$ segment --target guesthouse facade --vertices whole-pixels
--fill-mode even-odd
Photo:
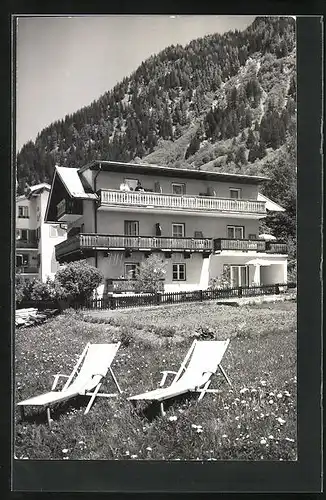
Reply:
[[[117,291],[125,289],[135,275],[137,267],[151,254],[157,254],[166,264],[164,291],[206,290],[211,279],[227,275],[232,286],[244,286],[283,283],[287,281],[287,246],[281,242],[264,240],[259,237],[259,220],[267,216],[268,210],[284,209],[259,193],[259,188],[267,179],[263,177],[212,172],[159,166],[108,161],[95,161],[80,168],[56,167],[45,215],[45,222],[50,224],[65,223],[68,229],[67,239],[55,246],[56,259],[61,263],[81,259],[85,259],[100,270],[105,278],[102,289],[106,291]]]

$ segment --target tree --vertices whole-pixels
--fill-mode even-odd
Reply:
[[[139,267],[136,271],[135,282],[135,290],[140,292],[143,291],[154,293],[158,292],[161,287],[162,281],[165,277],[166,270],[165,269],[166,265],[162,259],[156,255],[151,255],[145,260],[141,263]]]
[[[55,281],[61,285],[70,297],[82,300],[89,298],[94,290],[100,285],[103,279],[102,273],[95,267],[90,265],[84,260],[72,262],[60,267],[55,276]]]
[[[255,137],[253,132],[252,129],[249,129],[248,136],[246,144],[247,148],[251,150],[255,145],[256,143]]]

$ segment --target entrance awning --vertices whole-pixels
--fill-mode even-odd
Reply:
[[[284,265],[283,264],[287,261],[275,261],[260,259],[256,258],[258,259],[253,259],[247,262],[246,264],[248,265],[252,265],[269,266],[275,264],[281,265],[280,264]]]

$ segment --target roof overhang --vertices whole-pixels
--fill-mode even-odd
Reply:
[[[266,202],[266,209],[270,211],[280,212],[284,212],[286,210],[278,204],[274,202],[267,197],[260,193],[258,193],[258,201],[262,201]]]
[[[97,160],[80,168],[79,171],[81,173],[88,169],[93,170],[98,170],[99,168],[104,171],[145,174],[156,174],[162,176],[184,178],[201,180],[226,181],[235,183],[252,184],[260,184],[269,180],[267,177],[261,176],[246,175],[238,174],[224,173],[177,168],[147,164],[133,163],[129,163],[114,161],[103,161]]]

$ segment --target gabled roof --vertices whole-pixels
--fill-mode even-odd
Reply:
[[[266,209],[270,211],[283,212],[286,210],[278,204],[274,202],[267,197],[260,193],[258,193],[258,197],[257,200],[266,202]]]
[[[65,187],[69,195],[74,198],[85,199],[97,199],[96,194],[92,193],[86,193],[83,186],[78,173],[79,169],[75,168],[69,168],[56,166],[55,169],[56,174],[58,175]]]
[[[55,166],[51,187],[51,189],[45,213],[45,222],[55,222],[53,212],[55,204],[60,200],[56,200],[57,190],[62,188],[66,191],[67,195],[73,198],[82,200],[83,199],[90,199],[97,200],[97,195],[92,192],[86,192],[79,176],[77,168],[69,167],[71,168]],[[55,199],[53,203],[53,198]]]

